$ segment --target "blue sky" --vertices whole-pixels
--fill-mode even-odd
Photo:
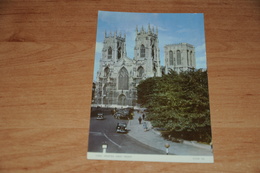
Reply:
[[[102,56],[101,52],[102,52],[104,36],[105,32],[109,33],[117,31],[118,35],[121,31],[122,35],[126,34],[126,46],[127,56],[133,60],[134,54],[135,38],[136,30],[137,26],[139,30],[143,26],[146,31],[149,23],[150,26],[155,28],[158,27],[158,33],[160,53],[161,65],[164,65],[164,45],[169,44],[188,43],[195,46],[196,68],[206,68],[206,56],[205,45],[204,22],[204,17],[202,13],[139,13],[117,12],[113,12],[99,11],[98,16],[98,22],[96,40],[96,49],[94,71],[94,81],[96,78],[96,74],[98,70],[99,66],[99,61]]]

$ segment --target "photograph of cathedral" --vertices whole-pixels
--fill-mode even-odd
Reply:
[[[162,66],[160,60],[159,38],[158,27],[154,28],[149,25],[146,28],[142,26],[141,28],[136,27],[135,34],[135,38],[134,55],[133,59],[127,57],[126,48],[126,34],[123,35],[115,31],[112,33],[105,32],[102,51],[102,58],[100,59],[100,63],[95,84],[95,94],[93,102],[96,104],[104,106],[136,106],[137,95],[136,87],[140,81],[150,77],[159,77],[166,73],[171,69],[178,72],[188,70],[192,68],[196,68],[195,49],[193,45],[187,43],[169,44],[164,46],[164,58],[165,66]]]
[[[99,11],[97,29],[91,107],[87,159],[110,160],[177,162],[194,162],[213,163],[213,154],[211,144],[211,136],[209,106],[204,27],[204,21],[203,14],[146,13],[112,12]]]

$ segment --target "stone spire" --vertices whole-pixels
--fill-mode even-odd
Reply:
[[[143,33],[144,31],[143,24],[141,30]]]
[[[148,25],[148,32],[150,33],[151,32],[150,23]]]
[[[126,47],[126,43],[124,43],[124,58],[127,57]]]

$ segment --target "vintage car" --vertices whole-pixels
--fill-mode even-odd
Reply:
[[[120,109],[122,110],[118,110],[114,115],[115,118],[118,119],[128,119],[129,117],[129,111],[124,109]]]
[[[96,119],[99,120],[104,120],[104,116],[103,113],[98,113],[98,115]]]
[[[128,132],[127,128],[126,130],[127,124],[123,122],[119,122],[121,123],[117,123],[116,130],[117,133],[127,133]]]

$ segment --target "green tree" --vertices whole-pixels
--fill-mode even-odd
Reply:
[[[147,118],[152,121],[153,126],[166,128],[172,136],[173,136],[190,140],[195,140],[207,142],[211,142],[211,135],[210,118],[209,105],[208,86],[207,71],[197,70],[193,69],[193,70],[186,71],[179,74],[173,71],[162,77],[149,78],[140,83],[137,88],[138,96],[138,103],[145,107],[147,107],[149,111]]]

